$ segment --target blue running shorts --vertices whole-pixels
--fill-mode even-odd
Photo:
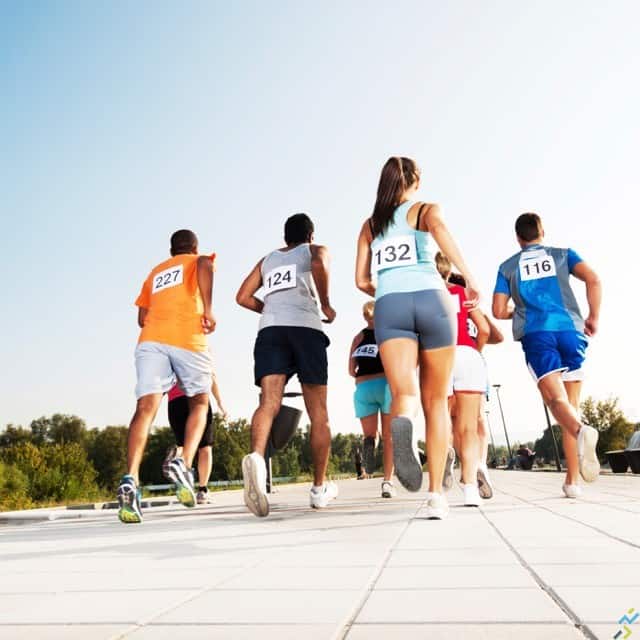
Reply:
[[[391,393],[386,378],[381,377],[364,381],[357,384],[354,394],[354,406],[357,419],[378,413],[389,414],[391,410]]]
[[[521,342],[527,364],[530,371],[536,382],[548,375],[555,372],[563,373],[579,370],[584,362],[588,340],[584,334],[576,331],[541,331],[527,334],[521,338]]]

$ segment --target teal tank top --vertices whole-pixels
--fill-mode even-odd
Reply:
[[[436,268],[435,257],[438,250],[437,245],[430,233],[413,229],[407,222],[407,214],[414,202],[408,201],[396,207],[391,224],[384,233],[375,237],[371,243],[371,267],[372,275],[377,275],[376,300],[390,293],[402,293],[445,288],[444,282]]]

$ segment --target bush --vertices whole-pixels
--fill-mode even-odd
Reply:
[[[89,434],[86,441],[88,457],[96,471],[98,484],[104,489],[111,492],[117,489],[121,476],[125,474],[127,469],[127,443],[128,429],[124,426],[109,426],[103,429],[93,429]]]
[[[14,466],[27,478],[29,498],[33,501],[45,503],[84,500],[93,500],[99,496],[99,491],[95,481],[97,475],[81,445],[77,443],[61,444],[43,444],[38,447],[32,443],[22,443],[3,450],[2,455],[4,461]]]
[[[33,503],[29,497],[29,482],[27,477],[17,466],[0,462],[0,511],[6,511],[24,509],[32,507]]]

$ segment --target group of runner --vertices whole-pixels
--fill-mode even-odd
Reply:
[[[500,342],[504,338],[479,307],[479,288],[436,204],[415,201],[421,178],[417,164],[409,158],[391,157],[382,168],[373,214],[364,221],[357,242],[356,287],[373,298],[363,309],[366,326],[354,339],[349,354],[349,372],[356,379],[355,410],[363,425],[365,470],[372,472],[379,416],[383,443],[383,498],[394,497],[393,473],[408,491],[419,491],[424,477],[414,445],[414,418],[420,398],[425,419],[429,486],[426,500],[427,518],[442,519],[449,513],[444,491],[453,484],[453,466],[457,450],[465,505],[476,506],[493,492],[486,464],[488,444],[483,418],[483,399],[488,389],[487,371],[481,353],[485,345]],[[242,461],[245,505],[257,516],[269,515],[265,453],[273,421],[279,412],[287,380],[297,373],[309,418],[314,480],[308,497],[312,508],[325,508],[338,494],[337,485],[326,478],[331,441],[327,402],[327,337],[322,327],[337,317],[329,297],[329,255],[326,247],[314,244],[314,225],[308,215],[299,212],[285,221],[284,246],[263,257],[244,280],[235,298],[238,304],[261,315],[254,351],[254,379],[262,394],[251,423],[251,450]],[[199,256],[197,238],[191,231],[180,230],[171,237],[171,258],[152,269],[136,302],[141,333],[136,351],[137,405],[129,430],[128,471],[118,488],[119,516],[123,522],[141,522],[138,470],[150,428],[164,393],[183,396],[179,421],[185,431],[165,465],[165,473],[175,484],[178,501],[190,507],[205,499],[210,463],[198,461],[199,483],[197,494],[191,469],[196,452],[210,447],[210,437],[205,433],[213,371],[205,337],[217,326],[211,305],[215,256]],[[600,472],[596,454],[597,430],[580,422],[578,404],[587,339],[597,331],[601,294],[599,277],[573,250],[545,246],[541,219],[529,212],[518,217],[515,231],[521,250],[500,266],[493,298],[492,313],[498,319],[513,319],[513,337],[521,342],[527,364],[549,409],[561,427],[568,472],[562,489],[568,498],[580,496],[579,476],[591,483]],[[569,282],[571,274],[586,283],[589,316],[583,321]]]

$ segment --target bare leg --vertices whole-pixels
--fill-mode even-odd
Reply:
[[[394,468],[393,465],[393,448],[391,432],[391,414],[382,414],[381,418],[382,426],[383,454],[383,464],[384,480],[391,480],[392,478]]]
[[[566,391],[568,399],[570,403],[574,408],[579,416],[580,412],[580,400],[582,385],[582,381],[564,381],[563,383]]]
[[[480,464],[487,464],[489,445],[489,440],[488,431],[485,423],[484,410],[485,403],[486,401],[483,394],[480,406],[480,410],[478,415],[477,424],[478,447],[479,457]]]
[[[475,393],[458,393],[456,395],[456,416],[454,422],[454,437],[458,438],[460,447],[458,451],[461,462],[462,472],[462,480],[464,484],[476,484],[477,480],[478,453],[477,430],[477,425],[481,399],[481,394]]]
[[[450,438],[450,422],[447,397],[450,378],[453,367],[455,346],[438,349],[420,351],[420,380],[422,401],[426,424],[426,438],[429,474],[429,491],[441,493],[444,470]]]
[[[286,383],[286,377],[283,373],[264,376],[261,381],[261,392],[259,405],[252,418],[251,431],[251,445],[252,451],[257,453],[264,457],[268,440],[271,430],[273,422],[280,409],[283,394]]]
[[[391,417],[402,416],[413,419],[416,409],[417,402],[416,367],[418,356],[418,341],[408,338],[395,338],[385,341],[380,347],[380,353],[392,397]]]
[[[331,435],[327,407],[327,385],[318,385],[302,384],[302,390],[305,404],[311,423],[311,432],[310,436],[313,462],[314,486],[320,486],[324,483],[329,459],[331,444]]]
[[[212,469],[212,446],[206,446],[198,450],[198,480],[200,486],[207,486],[209,481]]]
[[[202,393],[188,398],[189,406],[189,414],[185,428],[185,439],[182,456],[188,470],[192,468],[193,461],[206,426],[206,422],[209,403],[208,393]]]
[[[450,423],[451,427],[450,432],[451,433],[449,446],[453,446],[455,450],[458,454],[459,457],[462,445],[459,432],[458,432],[452,427],[455,423],[457,412],[456,397],[457,396],[453,395],[448,397],[448,403],[450,419]]]
[[[133,476],[137,485],[139,482],[139,468],[145,448],[150,427],[154,420],[159,406],[162,399],[162,394],[149,394],[138,399],[136,409],[130,424],[128,434],[128,445],[127,460],[128,474]]]
[[[579,477],[579,465],[577,441],[577,437],[581,424],[577,411],[569,401],[560,373],[556,372],[548,375],[541,380],[538,385],[544,400],[552,414],[562,429],[562,435],[563,445],[567,467],[567,473],[566,480],[567,484],[577,484]]]
[[[360,419],[363,433],[363,436],[366,438],[370,437],[377,438],[378,422],[378,413],[367,416]]]

